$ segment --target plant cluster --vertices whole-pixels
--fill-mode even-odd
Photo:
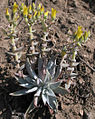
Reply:
[[[51,56],[50,55],[50,58],[45,57],[50,53],[51,49],[48,45],[49,40],[51,39],[47,39],[51,25],[55,23],[56,15],[57,12],[56,9],[52,8],[51,11],[45,11],[44,5],[40,4],[37,7],[34,2],[28,6],[26,6],[23,2],[19,7],[16,2],[13,5],[12,11],[10,14],[8,8],[6,10],[6,17],[8,21],[9,25],[7,35],[11,41],[11,52],[8,52],[8,54],[14,56],[14,59],[16,63],[17,67],[20,71],[14,76],[20,86],[26,88],[12,93],[9,95],[18,96],[25,95],[29,93],[35,92],[34,97],[34,99],[27,110],[25,114],[25,117],[27,117],[27,114],[31,112],[38,104],[41,99],[45,105],[48,105],[52,110],[57,111],[58,102],[57,101],[56,94],[60,94],[63,95],[67,93],[68,93],[68,89],[70,88],[71,82],[76,76],[77,75],[74,71],[74,67],[78,65],[79,64],[76,60],[76,56],[79,49],[82,45],[83,43],[87,41],[90,35],[90,32],[87,32],[87,31],[83,33],[82,28],[80,25],[77,30],[74,34],[72,40],[72,42],[64,46],[62,50],[61,51],[61,60],[59,64],[55,64],[58,58]],[[27,53],[26,51],[26,56],[27,56],[25,65],[27,73],[29,74],[25,75],[23,73],[24,68],[20,65],[20,58],[22,53],[23,47],[18,48],[16,44],[19,39],[18,37],[17,39],[17,28],[18,22],[20,17],[22,17],[27,25],[28,29],[28,33],[30,42],[29,47],[28,47],[31,52]],[[34,38],[34,33],[38,29],[33,30],[33,26],[41,23],[43,36],[41,41],[37,42]],[[64,80],[65,79],[69,82],[65,84],[65,88],[62,87],[61,84]],[[37,68],[35,69],[34,70],[33,63],[35,64],[35,57],[37,60]],[[39,43],[41,47],[37,47]],[[29,56],[31,56],[31,60],[29,60]],[[48,22],[50,23],[48,25],[47,21]]]

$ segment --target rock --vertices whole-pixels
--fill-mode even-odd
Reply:
[[[55,4],[57,1],[58,0],[49,0],[51,1]]]
[[[93,111],[91,111],[88,116],[88,119],[95,119],[95,112]]]
[[[93,90],[94,96],[95,94],[95,72],[94,72],[92,77],[93,87],[92,86]]]

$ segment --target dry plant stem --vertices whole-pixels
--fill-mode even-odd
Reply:
[[[88,68],[90,68],[94,73],[95,71],[95,69],[86,63],[86,61],[85,61],[79,56],[78,56],[81,61],[86,64]]]

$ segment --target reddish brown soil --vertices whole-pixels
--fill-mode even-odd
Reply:
[[[85,60],[88,65],[94,68],[95,68],[95,7],[94,9],[95,4],[95,0],[37,0],[37,2],[41,2],[46,8],[47,9],[56,8],[57,12],[57,19],[56,25],[53,26],[54,35],[54,39],[55,39],[57,43],[56,43],[58,47],[63,45],[64,41],[66,40],[70,40],[69,34],[72,34],[76,29],[78,25],[84,26],[83,27],[83,29],[90,30],[91,34],[90,40],[86,43],[80,51],[79,53],[83,60]],[[59,108],[58,113],[54,115],[50,115],[45,106],[43,109],[43,107],[34,114],[32,115],[32,119],[95,119],[95,71],[93,71],[84,63],[81,60],[77,59],[81,62],[80,63],[79,67],[77,68],[78,78],[76,79],[77,85],[75,86],[71,86],[70,90],[70,94],[65,96],[66,97],[59,98]],[[9,96],[9,93],[15,91],[13,90],[19,89],[19,87],[15,82],[14,78],[12,76],[13,72],[13,68],[11,64],[9,59],[7,59],[6,53],[9,49],[9,43],[1,29],[2,29],[2,27],[6,29],[7,27],[7,21],[4,14],[5,14],[5,9],[8,5],[8,1],[10,1],[9,7],[11,7],[13,0],[0,0],[0,119],[21,119],[21,114],[23,114],[29,105],[32,99],[31,95],[19,97],[13,97]],[[23,40],[27,37],[23,35],[22,39],[22,43],[25,45]],[[18,2],[19,4],[19,0],[15,0]],[[21,26],[17,28],[20,29]],[[11,114],[13,113],[17,115],[15,115]]]

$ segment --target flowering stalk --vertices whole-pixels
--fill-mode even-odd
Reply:
[[[21,52],[20,53],[19,49],[21,50],[21,48],[18,48],[16,46],[16,41],[18,41],[18,38],[16,36],[16,29],[17,23],[19,16],[17,13],[18,8],[18,4],[17,6],[16,1],[13,6],[12,15],[13,13],[12,19],[10,13],[8,11],[8,7],[6,10],[6,17],[9,23],[9,28],[8,26],[9,30],[9,35],[8,36],[10,37],[12,49],[12,52],[8,52],[8,54],[14,56],[15,61],[17,65],[16,65],[18,69],[20,67],[19,63],[19,59],[21,56]]]
[[[37,13],[35,9],[35,5],[33,2],[33,8],[30,4],[27,8],[26,5],[23,5],[22,8],[23,18],[24,16],[25,21],[27,24],[29,31],[28,35],[29,33],[30,43],[31,45],[30,46],[31,54],[27,54],[30,56],[33,56],[38,53],[35,52],[34,38],[33,32],[34,32],[32,29],[33,26],[35,22]]]
[[[17,49],[15,41],[14,32],[15,34],[15,26],[14,28],[12,23],[11,28],[11,37],[12,35],[11,40],[12,48],[12,52],[15,52]],[[17,68],[21,67],[19,66],[19,62],[18,53],[15,53],[15,60],[17,63]]]

